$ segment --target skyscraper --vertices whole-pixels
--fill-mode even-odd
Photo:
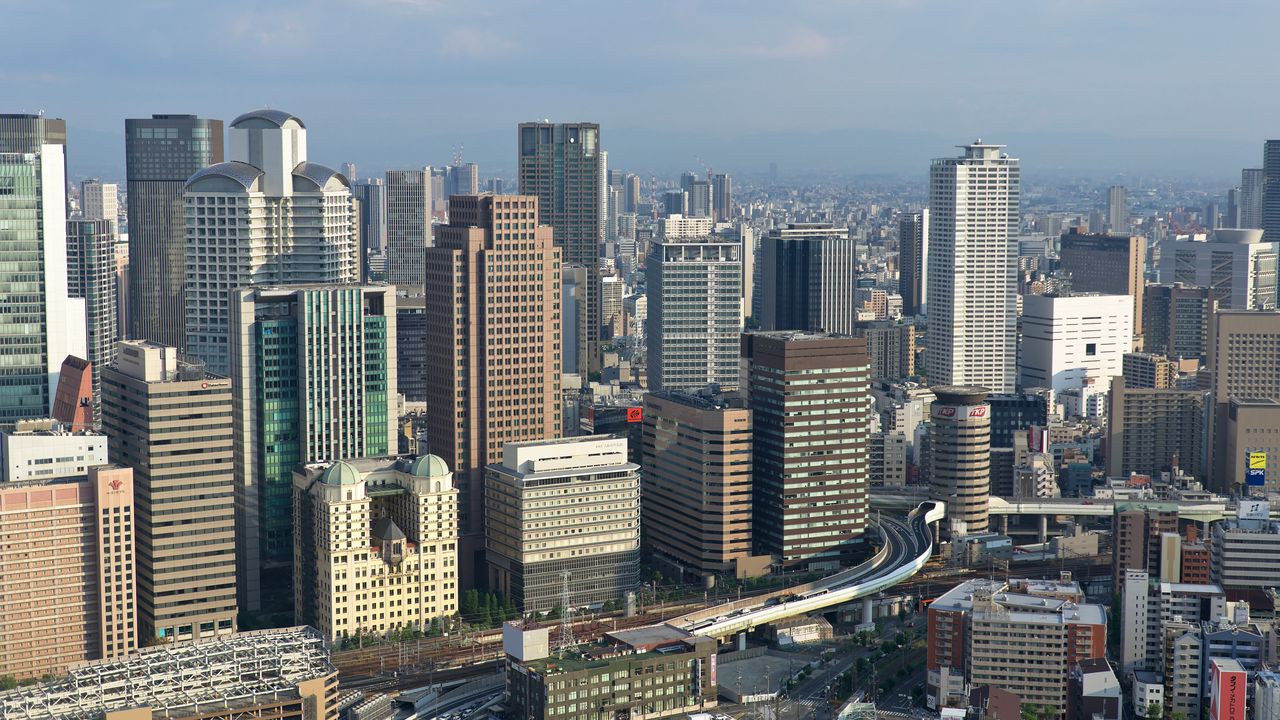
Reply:
[[[1160,279],[1162,283],[1181,283],[1209,288],[1219,308],[1237,310],[1269,310],[1277,308],[1277,266],[1280,261],[1280,241],[1268,241],[1265,232],[1245,229],[1218,229],[1209,241],[1166,240],[1161,252]]]
[[[241,608],[283,610],[292,603],[287,568],[293,559],[292,474],[295,465],[342,458],[386,456],[396,450],[396,297],[389,286],[329,285],[293,285],[284,287],[261,286],[236,290],[231,297],[231,360],[234,397],[237,528],[237,560]]]
[[[1129,216],[1127,201],[1127,189],[1123,186],[1111,186],[1108,191],[1107,214],[1107,225],[1111,233],[1123,234],[1128,232]]]
[[[426,317],[428,388],[427,446],[453,468],[459,488],[460,549],[459,569],[463,587],[472,587],[484,573],[484,467],[501,461],[504,444],[557,437],[561,428],[560,384],[561,364],[561,250],[553,245],[552,229],[540,224],[537,197],[474,195],[450,198],[449,225],[438,226],[434,245],[427,250]]]
[[[753,535],[757,553],[774,555],[782,567],[827,571],[852,560],[866,530],[869,477],[867,441],[872,405],[869,387],[870,368],[863,339],[801,332],[748,333],[742,337],[742,354],[748,365],[749,398],[754,426],[753,456],[754,520]]]
[[[1122,373],[1123,355],[1132,349],[1132,299],[1126,295],[1087,294],[1066,296],[1023,295],[1021,347],[1018,360],[1019,386],[1023,388],[1047,387],[1058,393],[1073,389],[1105,386],[1111,377]]]
[[[67,251],[70,297],[83,299],[85,303],[87,360],[92,364],[92,383],[94,402],[94,421],[100,423],[101,373],[115,362],[118,337],[117,292],[115,269],[115,248],[112,236],[112,222],[104,219],[86,220],[73,218],[67,221]]]
[[[1060,270],[1071,275],[1071,287],[1074,292],[1092,292],[1115,295],[1128,295],[1132,298],[1133,312],[1133,335],[1143,335],[1142,314],[1144,288],[1145,244],[1142,237],[1135,235],[1068,233],[1063,234],[1060,239]]]
[[[927,373],[932,383],[944,385],[977,385],[995,392],[1012,392],[1015,384],[1016,366],[1017,236],[1019,224],[1019,163],[1001,151],[1002,145],[983,144],[980,140],[965,146],[961,157],[934,159],[930,173],[930,206],[927,283],[928,308]]]
[[[141,638],[169,641],[206,640],[236,632],[235,506],[233,471],[232,392],[230,379],[207,374],[202,365],[180,362],[175,349],[147,341],[125,341],[117,366],[103,370],[103,432],[110,438],[109,451],[112,462],[134,468],[136,517],[138,618]]]
[[[935,400],[931,406],[930,498],[945,503],[952,537],[988,532],[989,523],[988,509],[991,477],[991,415],[985,388],[970,386],[933,386]]]
[[[638,213],[638,208],[641,201],[641,180],[639,176],[634,174],[627,174],[624,178],[623,207],[625,213]]]
[[[369,282],[368,267],[368,256],[372,253],[383,254],[387,253],[387,209],[386,186],[381,178],[373,178],[363,182],[356,182],[351,187],[353,197],[359,204],[359,233],[363,246],[360,251],[361,263],[363,270],[362,282]]]
[[[6,190],[0,196],[0,346],[4,347],[4,370],[0,382],[0,423],[48,416],[52,410],[60,369],[68,355],[86,358],[85,302],[70,296],[68,285],[65,162],[65,121],[34,115],[0,115],[0,186]]]
[[[185,350],[186,316],[186,226],[183,196],[186,181],[199,170],[224,161],[223,122],[189,115],[157,114],[148,119],[129,119],[125,121],[126,147],[127,211],[129,223],[128,303],[128,338],[152,340]]]
[[[555,244],[562,248],[562,262],[567,266],[581,266],[587,270],[585,289],[585,312],[580,314],[578,341],[579,372],[584,375],[599,366],[600,296],[598,262],[604,240],[603,229],[604,192],[600,158],[600,125],[593,123],[564,123],[531,122],[519,124],[519,185],[521,194],[536,196],[539,201],[540,223],[553,227]]]
[[[856,240],[850,237],[848,228],[837,228],[825,223],[792,223],[772,231],[762,240],[760,266],[762,302],[761,325],[764,330],[797,330],[849,334],[853,333],[857,316],[855,300],[857,273]]]
[[[1231,490],[1233,485],[1242,482],[1243,478],[1228,476],[1227,471],[1236,464],[1226,458],[1229,419],[1232,400],[1280,401],[1280,374],[1276,370],[1280,365],[1280,312],[1256,312],[1219,310],[1211,320],[1207,363],[1212,384],[1213,420],[1210,449],[1211,487],[1224,493]],[[1266,444],[1266,439],[1258,439],[1258,445]]]
[[[700,218],[713,218],[713,196],[711,182],[707,180],[700,180],[696,179],[691,182],[687,191],[689,196],[689,216]]]
[[[1261,219],[1266,242],[1280,242],[1280,140],[1266,140],[1264,144],[1264,152],[1262,174],[1262,196]]]
[[[398,291],[412,295],[423,294],[424,278],[425,248],[431,244],[431,211],[432,201],[430,180],[431,167],[421,170],[392,170],[386,172],[386,220],[388,267],[386,281],[396,286]]]
[[[735,240],[702,237],[653,241],[646,265],[648,311],[646,323],[648,386],[651,391],[697,389],[712,382],[727,389],[737,386],[739,376],[740,336],[742,329],[742,292],[743,270],[741,245]]]
[[[717,173],[711,178],[712,188],[712,205],[716,222],[728,222],[734,218],[732,179],[730,175],[723,173]]]
[[[447,196],[460,195],[473,195],[479,193],[479,172],[477,163],[455,163],[447,168],[446,185]]]
[[[1242,170],[1241,184],[1239,198],[1240,228],[1262,229],[1265,177],[1264,168],[1247,168]],[[1273,241],[1277,238],[1271,237],[1268,241]]]
[[[928,242],[929,208],[916,212],[904,214],[899,223],[899,293],[903,300],[903,316],[910,317],[923,314],[927,295]]]
[[[1107,423],[1107,472],[1109,476],[1124,477],[1134,472],[1151,475],[1168,469],[1175,464],[1193,474],[1200,475],[1203,470],[1205,437],[1208,413],[1206,392],[1195,390],[1128,388],[1124,376],[1112,377],[1108,400]]]
[[[1217,304],[1209,288],[1179,284],[1168,285],[1148,285],[1144,289],[1143,317],[1145,350],[1173,357],[1194,358],[1206,358],[1210,323],[1217,309]]]
[[[187,354],[203,360],[211,372],[225,376],[231,372],[230,339],[234,290],[255,285],[305,283],[353,283],[359,276],[354,209],[346,178],[330,168],[306,160],[306,128],[300,119],[284,111],[264,109],[246,113],[233,120],[230,127],[231,161],[209,166],[191,176],[185,190]]]
[[[104,220],[109,222],[111,235],[114,240],[117,235],[118,225],[118,186],[114,183],[104,183],[96,178],[80,182],[81,215],[87,220]]]

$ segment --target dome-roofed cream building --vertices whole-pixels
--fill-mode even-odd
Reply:
[[[357,459],[302,465],[294,470],[294,602],[296,623],[313,625],[331,640],[410,627],[426,630],[433,620],[457,613],[457,496],[452,473],[442,459],[433,455]]]

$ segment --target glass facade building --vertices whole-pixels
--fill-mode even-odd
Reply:
[[[129,242],[128,337],[150,339],[180,348],[185,348],[185,226],[183,193],[186,180],[202,168],[223,161],[223,122],[189,115],[156,114],[149,118],[126,120],[126,165]]]
[[[95,423],[100,422],[101,392],[101,372],[115,362],[119,334],[113,222],[109,220],[94,220],[72,219],[67,221],[67,248],[70,297],[83,299],[86,307],[86,328],[87,358],[92,364],[92,381]]]

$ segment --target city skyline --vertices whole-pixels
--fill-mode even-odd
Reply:
[[[90,66],[45,52],[40,73],[2,73],[12,108],[65,117],[80,146],[70,152],[73,174],[108,172],[124,163],[119,121],[158,112],[195,112],[207,117],[229,117],[239,107],[268,105],[304,115],[317,131],[316,153],[381,170],[445,161],[458,147],[483,169],[510,164],[516,121],[597,121],[610,129],[610,148],[621,167],[646,162],[645,172],[696,168],[696,157],[737,174],[781,160],[784,168],[917,173],[938,139],[981,135],[1015,146],[1028,166],[1228,175],[1254,158],[1279,101],[1252,89],[1267,86],[1263,31],[1280,9],[1251,1],[1252,11],[1227,14],[1188,5],[1172,9],[1147,4],[1116,10],[1104,3],[990,4],[976,10],[923,0],[886,4],[757,6],[722,12],[710,7],[612,8],[562,24],[515,5],[482,10],[423,0],[398,0],[306,8],[290,3],[264,8],[232,2],[207,23],[192,28],[179,15],[134,8],[9,7],[14,23],[32,28],[0,53],[11,68],[41,49],[68,43],[107,60]],[[1231,113],[1152,113],[1149,97],[1181,97],[1194,88],[1209,88],[1242,109]],[[354,50],[351,61],[335,73],[298,67],[293,59],[333,47]],[[952,39],[997,26],[1003,41],[990,49],[967,47],[957,63]],[[609,49],[583,64],[583,32],[607,32]],[[1095,56],[1072,52],[1081,35],[1118,50]],[[1203,57],[1217,57],[1261,74],[1216,73]],[[638,117],[631,99],[660,92],[669,98]],[[703,86],[683,69],[699,64],[719,80]],[[379,36],[378,54],[360,52],[353,39]],[[450,98],[451,111],[420,122],[442,96]],[[888,139],[912,151],[897,158],[878,147]],[[511,84],[511,70],[536,65],[541,71]],[[1192,43],[1203,52],[1182,55],[1166,49]],[[333,82],[344,87],[344,102],[330,102]],[[379,126],[377,137],[361,138],[357,128]],[[780,102],[773,87],[806,101]],[[973,76],[994,80],[973,90]],[[1211,20],[1218,33],[1199,32]],[[892,72],[877,70],[890,58]]]

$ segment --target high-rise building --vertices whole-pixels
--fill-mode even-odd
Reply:
[[[1273,493],[1280,491],[1280,439],[1274,429],[1280,428],[1280,401],[1270,398],[1231,397],[1224,410],[1225,420],[1216,444],[1221,450],[1219,457],[1222,467],[1214,467],[1223,488],[1231,491]],[[1261,477],[1254,476],[1252,471],[1263,470]]]
[[[39,685],[0,693],[0,717],[21,717],[27,720],[64,720],[71,715],[117,720],[160,716],[169,720],[235,720],[248,717],[271,718],[278,720],[327,720],[338,717],[338,671],[330,662],[327,641],[313,628],[295,627],[242,633],[205,642],[146,648],[126,657],[78,665],[66,675]]]
[[[1264,200],[1265,172],[1263,168],[1247,168],[1242,170],[1239,205],[1240,221],[1239,228],[1262,229]],[[1268,241],[1274,241],[1275,237],[1270,237]]]
[[[484,511],[484,467],[501,461],[504,444],[558,437],[561,432],[561,249],[555,247],[551,228],[540,224],[537,197],[475,195],[450,198],[449,224],[438,227],[434,245],[427,252],[426,338],[429,416],[427,430],[428,447],[452,468],[459,488],[460,576],[463,587],[473,587],[485,573],[483,555]]]
[[[857,272],[856,242],[847,229],[820,223],[793,223],[770,232],[762,241],[760,264],[762,300],[761,326],[765,331],[788,330],[853,334],[857,317],[855,299]]]
[[[625,212],[638,214],[641,201],[641,178],[637,175],[628,173],[624,177],[624,182],[623,203]]]
[[[713,196],[711,182],[706,180],[693,180],[687,189],[689,200],[688,215],[697,218],[709,218],[714,220]]]
[[[1175,389],[1179,370],[1178,364],[1165,356],[1149,353],[1126,353],[1122,359],[1122,373],[1127,388]]]
[[[1266,140],[1264,144],[1262,178],[1262,201],[1261,214],[1262,226],[1267,242],[1280,242],[1280,140]]]
[[[317,628],[330,642],[364,633],[382,635],[411,628],[426,633],[434,623],[458,613],[457,560],[457,493],[451,473],[438,456],[361,458],[296,466],[292,475],[292,511],[298,522],[293,542],[294,621]],[[332,580],[362,578],[359,582],[336,582]]]
[[[488,586],[507,597],[524,613],[545,612],[562,603],[564,584],[568,585],[569,610],[620,599],[639,583],[640,505],[639,466],[628,461],[626,439],[597,435],[564,439],[505,443],[501,461],[487,466],[485,486]]]
[[[593,123],[564,123],[531,122],[519,124],[519,186],[521,194],[537,196],[539,217],[534,221],[552,227],[555,244],[561,248],[563,265],[585,267],[587,275],[584,287],[585,307],[579,318],[578,343],[578,371],[583,375],[599,367],[599,331],[601,327],[598,264],[604,239],[604,190],[600,162],[600,125]]]
[[[1142,319],[1145,282],[1144,269],[1146,250],[1143,237],[1135,235],[1109,235],[1068,232],[1060,237],[1059,269],[1070,276],[1072,291],[1078,293],[1098,293],[1106,295],[1129,295],[1133,305],[1133,334],[1140,337],[1143,333]]]
[[[266,109],[248,112],[233,120],[230,127],[230,161],[202,168],[188,180],[184,196],[186,225],[186,353],[205,362],[210,372],[225,376],[231,374],[231,335],[235,328],[233,292],[254,285],[309,283],[354,283],[360,272],[356,242],[357,231],[351,194],[345,177],[329,168],[307,160],[305,127],[300,119],[284,111]]]
[[[127,199],[129,242],[128,285],[130,289],[127,338],[148,339],[185,350],[186,316],[186,225],[183,195],[187,179],[204,168],[224,161],[224,136],[223,121],[187,115],[157,114],[150,117],[125,120]]]
[[[866,531],[869,478],[867,444],[872,408],[869,386],[870,365],[864,339],[802,332],[747,333],[742,340],[742,355],[747,364],[748,396],[753,418],[754,507],[753,538],[757,553],[774,555],[781,567],[830,570],[853,559]],[[819,469],[814,453],[822,453]]]
[[[1275,371],[1280,362],[1280,312],[1256,312],[1220,310],[1211,321],[1207,364],[1211,378],[1212,418],[1210,448],[1211,486],[1224,492],[1243,480],[1243,473],[1227,474],[1237,469],[1242,458],[1228,458],[1228,445],[1232,435],[1228,430],[1233,401],[1280,401],[1280,375]],[[1245,445],[1266,445],[1271,443],[1254,439],[1245,441]]]
[[[663,214],[669,217],[674,215],[685,216],[689,215],[689,199],[687,191],[683,190],[668,190],[663,193],[662,198],[662,210]]]
[[[904,214],[899,223],[899,293],[903,299],[903,315],[909,317],[923,314],[927,298],[928,238],[929,210],[926,208],[916,212]]]
[[[119,362],[103,374],[103,430],[110,438],[111,462],[134,468],[136,508],[137,597],[140,638],[174,642],[207,639],[236,632],[235,491],[233,472],[232,392],[231,380],[206,373],[200,364],[190,365],[177,359],[178,350],[148,341],[122,342]]]
[[[121,657],[136,651],[138,643],[134,594],[134,489],[131,469],[99,465],[72,474],[47,476],[43,479],[0,483],[0,518],[0,547],[4,548],[4,562],[0,564],[0,587],[13,588],[0,595],[0,675],[23,680],[61,672],[84,661]],[[55,457],[47,450],[35,460],[53,464]]]
[[[80,185],[80,213],[85,220],[100,220],[109,222],[109,232],[114,241],[118,232],[118,219],[119,215],[118,200],[118,186],[114,183],[103,183],[97,177],[89,180],[82,181]]]
[[[739,377],[739,349],[742,326],[742,248],[736,241],[711,237],[653,241],[646,265],[648,308],[646,326],[648,386],[653,391],[696,389],[712,383],[725,388],[736,388]]]
[[[288,568],[293,559],[292,471],[296,465],[345,458],[385,456],[397,450],[396,381],[396,301],[394,289],[387,286],[331,285],[293,285],[284,287],[263,286],[236,290],[231,297],[231,361],[234,398],[237,558],[240,606],[253,611],[278,611],[291,603]]]
[[[359,202],[359,220],[360,236],[363,242],[362,258],[371,253],[387,253],[387,188],[382,178],[371,178],[366,181],[352,184],[351,189],[353,198]]]
[[[87,360],[92,363],[92,382],[96,422],[100,405],[101,372],[115,362],[118,335],[115,254],[110,222],[106,220],[83,220],[74,218],[67,221],[67,243],[68,289],[70,297],[84,299],[85,313]]]
[[[6,188],[0,208],[0,346],[4,347],[4,370],[0,382],[0,423],[10,423],[21,419],[47,417],[52,411],[61,364],[70,355],[86,358],[85,302],[70,295],[68,285],[65,161],[66,129],[64,121],[41,116],[0,114],[0,187]]]
[[[1090,295],[1065,296],[1039,295],[1023,295],[1021,351],[1018,358],[1019,386],[1023,388],[1046,387],[1058,393],[1071,389],[1106,385],[1110,378],[1122,373],[1122,358],[1132,347],[1132,299],[1127,295]]]
[[[1196,390],[1128,388],[1124,376],[1112,377],[1107,416],[1107,475],[1115,477],[1124,477],[1132,473],[1155,475],[1175,465],[1197,476],[1203,473],[1205,433],[1209,422],[1208,399],[1205,392]]]
[[[991,417],[987,388],[968,386],[932,386],[935,397],[930,410],[930,498],[946,504],[952,538],[984,533],[989,529],[988,505],[991,477]]]
[[[872,380],[901,380],[915,375],[915,329],[912,325],[887,321],[860,322],[855,326],[854,336],[865,339],[872,370]]]
[[[736,213],[733,202],[732,177],[725,173],[716,173],[711,177],[713,215],[716,222],[730,222],[734,217]]]
[[[432,200],[430,180],[431,167],[420,170],[391,170],[386,172],[386,223],[388,264],[387,281],[400,292],[418,296],[424,292],[425,274],[425,248],[431,244],[431,215]]]
[[[1208,288],[1175,284],[1171,285],[1148,285],[1144,290],[1143,317],[1144,349],[1149,352],[1162,354],[1172,357],[1206,359],[1210,323],[1217,309],[1217,302]]]
[[[1209,545],[1213,556],[1210,565],[1212,582],[1228,589],[1251,588],[1264,591],[1280,584],[1280,522],[1272,521],[1268,515],[1269,503],[1254,500],[1242,502],[1242,517],[1213,524]]]
[[[1214,232],[1211,241],[1175,240],[1166,241],[1161,251],[1160,279],[1162,283],[1181,283],[1209,288],[1220,309],[1243,310],[1270,310],[1276,308],[1277,257],[1280,252],[1280,242],[1265,241],[1263,232],[1256,230],[1234,229],[1219,229]]]
[[[447,196],[460,195],[474,195],[479,193],[479,172],[477,163],[459,163],[447,167],[446,186]]]
[[[928,608],[927,691],[933,706],[951,705],[963,698],[968,687],[988,686],[1014,692],[1024,703],[1053,708],[1060,715],[1066,708],[1068,677],[1072,668],[1086,661],[1105,658],[1106,634],[1106,612],[1103,606],[1085,603],[1080,585],[1067,579],[1059,581],[1023,580],[1002,581],[977,579],[963,582],[934,600]]]
[[[643,490],[642,519],[649,551],[674,577],[704,580],[719,575],[748,578],[766,571],[770,558],[752,555],[752,427],[750,410],[727,403],[720,397],[679,392],[646,394],[643,412]]]
[[[962,157],[934,159],[930,173],[930,205],[927,283],[928,308],[927,375],[936,384],[983,386],[994,392],[1012,392],[1016,375],[1017,236],[1019,224],[1020,173],[1018,161],[1002,152],[1003,146],[978,142],[965,146]]]
[[[1117,504],[1114,509],[1113,521],[1112,566],[1113,586],[1120,589],[1127,570],[1140,570],[1157,579],[1177,582],[1179,578],[1162,577],[1161,569],[1165,565],[1163,535],[1170,533],[1176,535],[1178,531],[1177,507],[1171,504],[1134,502]],[[1173,562],[1179,558],[1168,558]]]
[[[428,395],[429,378],[427,360],[428,350],[426,305],[425,296],[399,295],[397,299],[396,346],[397,390],[408,402],[425,402]]]
[[[1107,227],[1111,233],[1127,233],[1129,224],[1129,215],[1127,199],[1127,189],[1123,186],[1111,186],[1108,190],[1107,215]]]

